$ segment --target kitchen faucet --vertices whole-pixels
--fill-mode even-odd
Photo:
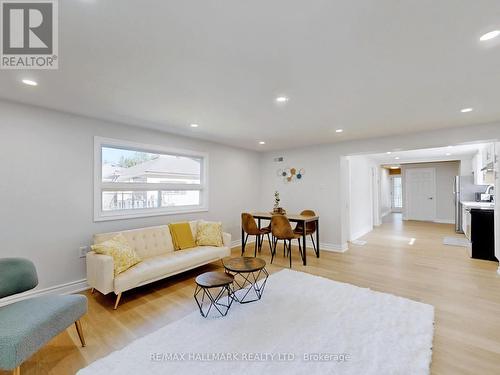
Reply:
[[[490,194],[491,196],[491,190],[495,188],[495,185],[491,184],[489,186],[488,184],[487,190],[486,188],[485,194]]]

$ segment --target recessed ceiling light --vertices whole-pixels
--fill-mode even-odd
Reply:
[[[464,108],[460,110],[462,111],[460,112],[465,113],[472,112],[473,110],[473,108]]]
[[[398,169],[401,167],[397,166],[391,166],[390,169]]]
[[[389,151],[387,152],[385,153],[389,155],[393,153]]]
[[[193,123],[189,125],[191,126],[189,127],[195,128],[199,127],[199,125],[195,123]]]
[[[23,79],[22,82],[27,85],[32,86],[37,86],[38,84],[37,82],[29,79]]]
[[[401,158],[397,156],[396,155],[395,159],[398,160]]]
[[[446,153],[446,156],[451,156],[453,154],[449,153]]]
[[[343,129],[336,129],[335,132],[338,133],[342,133],[343,131]]]
[[[259,141],[260,146],[261,145],[265,145],[265,141]]]
[[[280,103],[284,103],[290,100],[289,99],[289,98],[285,96],[280,96],[275,99],[276,101],[276,102]]]
[[[499,36],[500,34],[500,30],[494,30],[485,34],[480,37],[480,41],[487,41],[495,38]]]

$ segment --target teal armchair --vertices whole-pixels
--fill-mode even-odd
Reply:
[[[12,370],[14,375],[20,375],[21,364],[50,340],[74,323],[82,346],[85,346],[85,342],[80,319],[87,311],[87,298],[82,295],[50,295],[31,298],[0,307],[0,369],[7,370]],[[36,270],[32,262],[26,259],[18,258],[5,258],[0,260],[0,303],[2,298],[21,293],[34,288],[39,283]]]

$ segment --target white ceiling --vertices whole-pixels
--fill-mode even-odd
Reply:
[[[452,161],[459,160],[463,158],[472,158],[476,153],[484,148],[487,144],[468,144],[464,145],[456,145],[447,147],[423,149],[393,152],[390,154],[384,153],[367,155],[372,159],[381,164],[391,166],[396,166],[402,164],[427,162],[448,161]]]
[[[60,34],[59,71],[0,71],[0,98],[43,106],[80,114],[209,139],[252,149],[267,150],[496,121],[500,119],[500,39],[481,44],[478,39],[484,32],[500,28],[500,0],[428,0],[410,1],[388,0],[275,0],[271,1],[199,0],[76,0],[59,2]],[[18,83],[24,77],[39,81],[39,87],[29,87]],[[288,104],[278,106],[273,100],[278,94],[290,97]],[[463,107],[474,107],[474,111],[467,114],[459,113]],[[199,129],[190,129],[188,123],[200,123]],[[336,128],[344,128],[343,134],[334,133]],[[259,140],[266,140],[266,145],[258,145]]]

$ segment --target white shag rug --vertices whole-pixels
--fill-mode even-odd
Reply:
[[[80,370],[78,375],[169,374],[193,375],[226,374],[364,374],[409,374],[416,375],[429,373],[432,351],[434,312],[433,306],[351,285],[291,270],[283,270],[269,277],[263,297],[260,301],[243,305],[234,303],[227,316],[222,318],[204,319],[197,311],[146,336]]]

